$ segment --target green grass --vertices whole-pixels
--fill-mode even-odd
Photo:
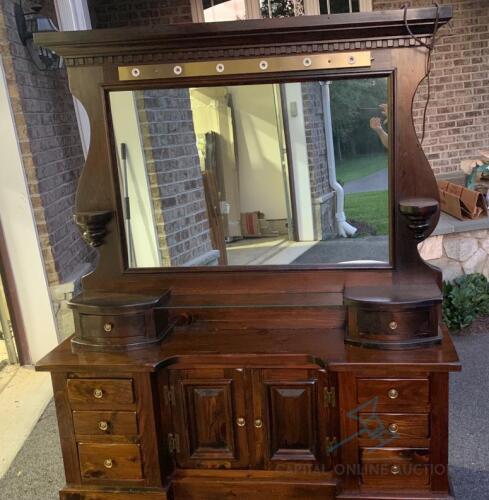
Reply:
[[[355,226],[355,221],[359,226],[358,236],[364,236],[369,234],[384,235],[388,234],[388,191],[376,191],[372,192],[345,194],[345,212],[347,220]],[[375,231],[369,231],[370,228]]]
[[[388,164],[388,158],[386,153],[378,153],[373,155],[367,155],[357,156],[347,159],[337,164],[336,171],[338,181],[343,185],[349,182],[365,177],[378,171],[387,168]]]

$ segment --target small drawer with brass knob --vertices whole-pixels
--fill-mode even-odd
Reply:
[[[75,334],[72,340],[72,349],[76,352],[85,350],[108,351],[121,351],[139,348],[158,342],[169,328],[168,311],[160,307],[167,303],[170,296],[169,291],[161,296],[115,293],[101,293],[85,291],[68,304],[74,310],[75,328]]]
[[[429,388],[429,382],[428,378],[394,379],[360,378],[357,381],[357,387],[358,403],[365,404],[365,411],[377,409],[387,408],[398,409],[418,408],[422,411],[428,411],[430,399]],[[370,404],[373,408],[368,408]]]
[[[430,459],[429,450],[424,448],[360,448],[360,454],[362,477],[362,483],[366,486],[379,487],[377,486],[408,489],[428,489],[430,482]]]
[[[109,408],[131,405],[134,403],[134,392],[132,379],[68,379],[67,384],[68,396],[72,406],[89,406],[100,407],[105,406]]]
[[[138,432],[137,416],[136,412],[122,411],[83,411],[75,410],[73,413],[73,423],[76,436],[127,436],[125,437],[137,436]]]
[[[370,442],[373,444],[394,446],[401,440],[424,439],[430,438],[429,423],[429,413],[418,414],[400,413],[366,413],[361,412],[358,419],[359,425],[359,437],[362,442]]]
[[[382,349],[403,349],[441,342],[441,336],[438,324],[438,317],[441,300],[441,295],[423,298],[413,288],[397,286],[387,287],[352,287],[345,290],[344,299],[348,309],[347,331],[345,339],[347,343]]]
[[[78,448],[82,481],[86,481],[91,483],[102,482],[108,480],[139,481],[144,479],[141,456],[140,444],[119,444],[79,443]]]

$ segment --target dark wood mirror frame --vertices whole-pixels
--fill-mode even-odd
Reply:
[[[76,334],[43,359],[36,368],[52,371],[67,483],[60,496],[66,500],[127,498],[132,499],[297,499],[341,498],[452,499],[448,479],[448,373],[460,369],[457,354],[441,321],[441,273],[421,260],[416,246],[433,231],[439,217],[438,191],[435,178],[416,135],[412,117],[412,100],[427,71],[428,49],[436,30],[452,18],[450,6],[341,15],[35,35],[37,44],[51,48],[65,58],[72,92],[81,101],[90,116],[91,145],[77,194],[76,219],[88,243],[100,250],[97,269],[83,279],[83,293],[73,300]],[[389,76],[391,89],[390,137],[391,177],[391,265],[372,268],[313,266],[127,269],[121,206],[108,103],[109,91],[185,86],[222,85],[342,78],[350,76]],[[313,59],[317,55],[359,54],[370,51],[371,67],[233,74],[146,79],[151,65],[178,65],[268,59],[290,56]]]

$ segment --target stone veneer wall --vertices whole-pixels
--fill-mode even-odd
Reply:
[[[461,160],[477,156],[478,149],[487,149],[489,142],[489,4],[488,0],[446,0],[438,3],[453,5],[454,15],[450,25],[441,28],[432,60],[433,64],[431,76],[432,94],[428,109],[426,135],[423,148],[435,174],[447,173],[459,170]],[[424,81],[418,89],[413,106],[415,123],[419,135],[421,126],[422,114],[427,92],[427,85]],[[406,2],[402,0],[373,0],[373,10],[397,9]],[[408,3],[413,7],[431,7],[433,0],[412,0]]]
[[[335,212],[335,195],[329,184],[329,176],[327,158],[326,141],[324,129],[324,121],[321,86],[316,82],[302,83],[302,93],[305,130],[312,198],[315,238],[319,240],[331,238],[336,235]]]
[[[440,268],[443,273],[443,280],[450,281],[457,277],[465,274],[478,273],[483,273],[489,280],[489,231],[484,230],[432,236],[419,245],[420,254],[427,262]]]
[[[135,93],[146,164],[149,174],[149,181],[163,266],[177,266],[187,264],[191,261],[203,264],[199,259],[207,259],[213,249],[211,239],[202,176],[195,135],[189,89],[168,89],[139,91]]]

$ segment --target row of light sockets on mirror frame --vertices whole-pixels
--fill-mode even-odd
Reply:
[[[118,68],[119,81],[143,80],[163,78],[196,77],[219,75],[231,75],[248,74],[264,72],[275,72],[356,68],[363,68],[371,66],[372,59],[370,51],[359,51],[357,52],[318,54],[305,57],[299,56],[279,56],[266,59],[260,58],[238,59],[223,61],[217,63],[212,61],[202,62],[193,62],[182,64],[160,64],[136,66],[122,66]]]

